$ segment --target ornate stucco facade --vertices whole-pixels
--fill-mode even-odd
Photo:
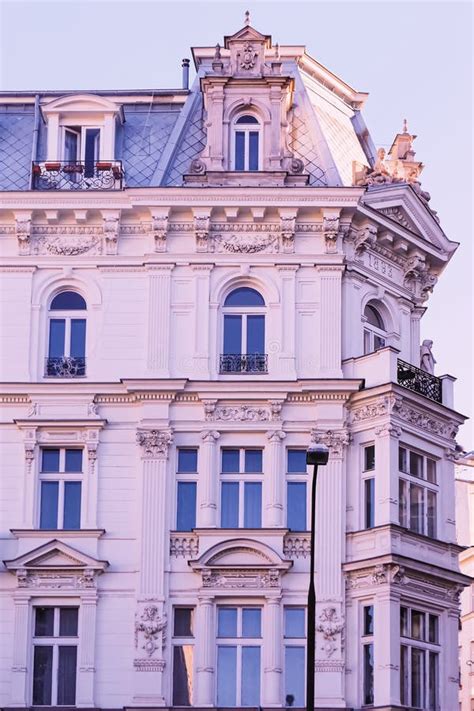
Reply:
[[[418,179],[421,171],[406,124],[386,156],[375,148],[361,114],[365,98],[296,46],[279,46],[247,24],[219,46],[192,50],[198,75],[192,87],[175,91],[0,94],[0,238],[2,250],[2,350],[1,591],[2,619],[0,704],[6,708],[48,705],[107,708],[304,705],[304,626],[309,560],[309,475],[301,462],[309,443],[325,442],[331,455],[319,478],[316,517],[316,707],[455,710],[458,704],[458,644],[459,594],[469,580],[459,571],[455,524],[454,481],[455,435],[464,418],[453,409],[453,377],[432,374],[429,343],[420,369],[420,324],[429,296],[457,245],[446,237]]]
[[[464,548],[459,557],[461,571],[474,579],[474,451],[460,455],[456,469],[456,522],[458,534],[458,543]],[[461,621],[459,637],[460,692],[460,711],[473,711],[474,707],[474,582],[471,581],[471,585],[465,588],[461,596]]]

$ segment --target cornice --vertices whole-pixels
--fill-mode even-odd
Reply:
[[[78,529],[74,530],[58,529],[10,529],[12,536],[17,539],[28,539],[32,538],[36,539],[47,538],[49,541],[52,537],[60,540],[63,538],[70,538],[74,539],[79,538],[100,538],[106,533],[105,529]]]

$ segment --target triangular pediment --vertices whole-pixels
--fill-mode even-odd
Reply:
[[[95,570],[104,570],[108,565],[107,561],[102,561],[83,553],[60,541],[53,540],[24,554],[12,560],[4,561],[6,568],[12,572],[22,569],[29,571],[40,571],[53,570],[57,571],[66,570],[81,570],[85,568]]]
[[[361,201],[362,205],[372,208],[374,216],[380,215],[381,221],[386,223],[392,229],[400,228],[403,234],[409,239],[410,235],[421,240],[420,247],[424,245],[428,248],[433,248],[433,254],[445,259],[456,249],[457,243],[449,240],[443,231],[436,216],[426,201],[417,195],[412,187],[405,183],[401,183],[370,189],[365,193]]]
[[[224,37],[224,44],[225,48],[229,48],[229,44],[232,42],[240,42],[244,41],[251,42],[264,42],[269,48],[271,45],[271,36],[262,34],[250,26],[245,26],[233,35]]]

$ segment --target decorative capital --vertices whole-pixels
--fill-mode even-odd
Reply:
[[[196,244],[196,251],[201,252],[207,252],[209,248],[210,214],[195,214],[193,219]]]
[[[120,225],[120,216],[116,214],[110,215],[106,213],[103,213],[103,230],[105,241],[106,255],[116,255],[118,251],[118,240]]]
[[[30,216],[19,215],[15,217],[15,231],[18,242],[19,254],[22,255],[29,255],[31,251],[31,221]]]
[[[171,431],[167,430],[159,431],[161,430],[137,430],[137,441],[142,449],[142,459],[166,459],[168,456],[169,447],[173,440]]]
[[[280,430],[275,430],[277,431],[271,431],[267,433],[267,437],[270,442],[276,444],[280,444],[281,441],[286,437],[286,433],[285,432]]]
[[[323,444],[329,448],[330,456],[335,459],[339,459],[343,458],[344,448],[350,444],[350,436],[347,430],[323,430],[313,429],[311,433],[311,441],[317,444]]]
[[[168,213],[164,214],[152,214],[152,233],[154,238],[155,248],[155,252],[166,252],[167,246],[168,222]]]
[[[204,443],[208,443],[213,444],[219,439],[220,435],[221,434],[217,431],[213,430],[208,430],[210,431],[206,431],[202,432],[201,437]]]
[[[290,253],[294,252],[295,229],[296,221],[294,216],[291,217],[283,216],[280,219],[280,229],[282,242],[282,246],[283,252]]]
[[[385,424],[375,428],[375,434],[378,436],[390,436],[396,438],[400,438],[402,434],[402,430],[401,428],[390,423]]]
[[[323,215],[323,235],[325,240],[326,252],[329,253],[333,253],[337,251],[337,240],[339,233],[340,224],[339,223],[339,215],[340,211],[338,210],[337,214],[332,214],[332,213]]]

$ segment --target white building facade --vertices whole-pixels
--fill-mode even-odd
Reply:
[[[459,572],[454,499],[455,435],[464,418],[453,409],[453,378],[420,370],[420,323],[429,294],[457,246],[445,236],[418,179],[420,171],[406,124],[386,156],[375,149],[360,112],[366,99],[296,46],[278,46],[248,25],[213,48],[193,48],[197,77],[193,85],[176,91],[0,95],[0,132],[4,138],[0,203],[2,293],[1,646],[0,705],[4,708],[62,706],[106,709],[172,707],[304,707],[311,472],[305,466],[306,447],[320,441],[330,448],[329,464],[320,470],[316,514],[316,705],[318,709],[458,709],[458,596],[469,579]]]
[[[456,523],[458,535],[458,543],[464,548],[459,557],[461,571],[474,579],[474,451],[460,455],[456,468]],[[473,711],[474,707],[474,582],[471,581],[471,585],[465,588],[461,595],[461,612],[459,642],[460,683],[460,711]]]

